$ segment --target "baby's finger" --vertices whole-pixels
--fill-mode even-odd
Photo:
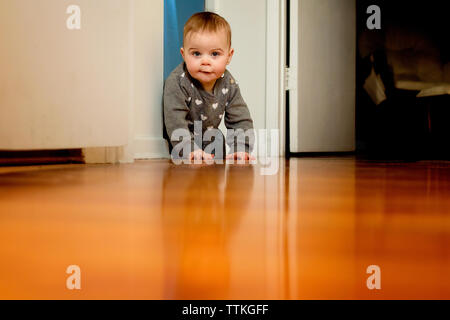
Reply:
[[[212,158],[211,154],[205,153],[203,155],[203,159],[208,160],[213,160],[213,156]]]
[[[255,160],[253,156],[248,153],[245,153],[246,157],[247,158],[245,159],[250,161],[251,160]]]

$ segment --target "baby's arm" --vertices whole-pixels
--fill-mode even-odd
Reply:
[[[173,147],[177,146],[178,151],[185,145],[178,145],[181,143],[185,144],[190,142],[190,152],[194,152],[194,150],[198,148],[195,143],[194,134],[189,129],[187,117],[189,113],[188,100],[188,95],[181,86],[177,77],[171,75],[166,81],[164,87],[164,95],[163,99],[164,109],[164,120],[168,136]],[[181,137],[171,137],[176,129],[183,129],[186,135],[189,134],[190,140],[186,139],[180,140],[182,141],[173,140],[173,138],[177,139]],[[182,156],[186,158],[187,154]]]
[[[190,142],[190,152],[187,156],[183,154],[183,158],[186,158],[190,160],[195,160],[199,159],[212,160],[213,156],[203,151],[198,145],[202,145],[202,141],[196,141],[195,136],[189,129],[187,117],[190,111],[188,105],[191,98],[189,98],[187,93],[181,86],[175,76],[169,76],[164,86],[164,119],[166,130],[173,148],[177,146],[176,150],[180,150],[185,146],[180,144],[181,143],[185,144]],[[181,129],[185,132],[184,135],[189,135],[190,139],[180,138],[177,134],[174,138],[172,135],[176,129]],[[181,141],[173,140],[171,138],[182,139]]]
[[[226,108],[224,121],[227,128],[227,136],[226,140],[231,149],[230,153],[227,157],[227,159],[238,159],[244,157],[244,159],[255,159],[250,154],[253,149],[255,137],[253,127],[253,122],[247,105],[241,95],[239,87],[236,83],[231,85],[229,105]],[[245,141],[248,136],[249,142]],[[231,130],[229,129],[234,129],[235,131]]]

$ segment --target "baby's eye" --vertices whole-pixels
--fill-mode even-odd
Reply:
[[[201,55],[200,52],[196,51],[192,53],[193,55],[197,57]]]
[[[220,53],[218,52],[213,52],[212,55],[213,56],[215,57],[220,55]]]

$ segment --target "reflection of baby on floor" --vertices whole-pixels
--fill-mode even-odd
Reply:
[[[228,245],[237,226],[245,212],[248,197],[253,185],[253,169],[251,165],[214,166],[204,165],[193,167],[185,165],[171,165],[165,173],[163,186],[162,221],[162,228],[165,257],[165,286],[164,299],[224,299],[229,289],[230,255]]]

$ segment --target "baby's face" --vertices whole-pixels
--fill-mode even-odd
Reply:
[[[212,91],[212,90],[217,79],[221,77],[225,71],[227,65],[230,63],[234,50],[230,48],[227,39],[227,35],[225,31],[220,31],[218,32],[199,32],[188,34],[188,35],[184,42],[184,47],[181,49],[181,53],[191,76],[200,82],[205,90]]]

